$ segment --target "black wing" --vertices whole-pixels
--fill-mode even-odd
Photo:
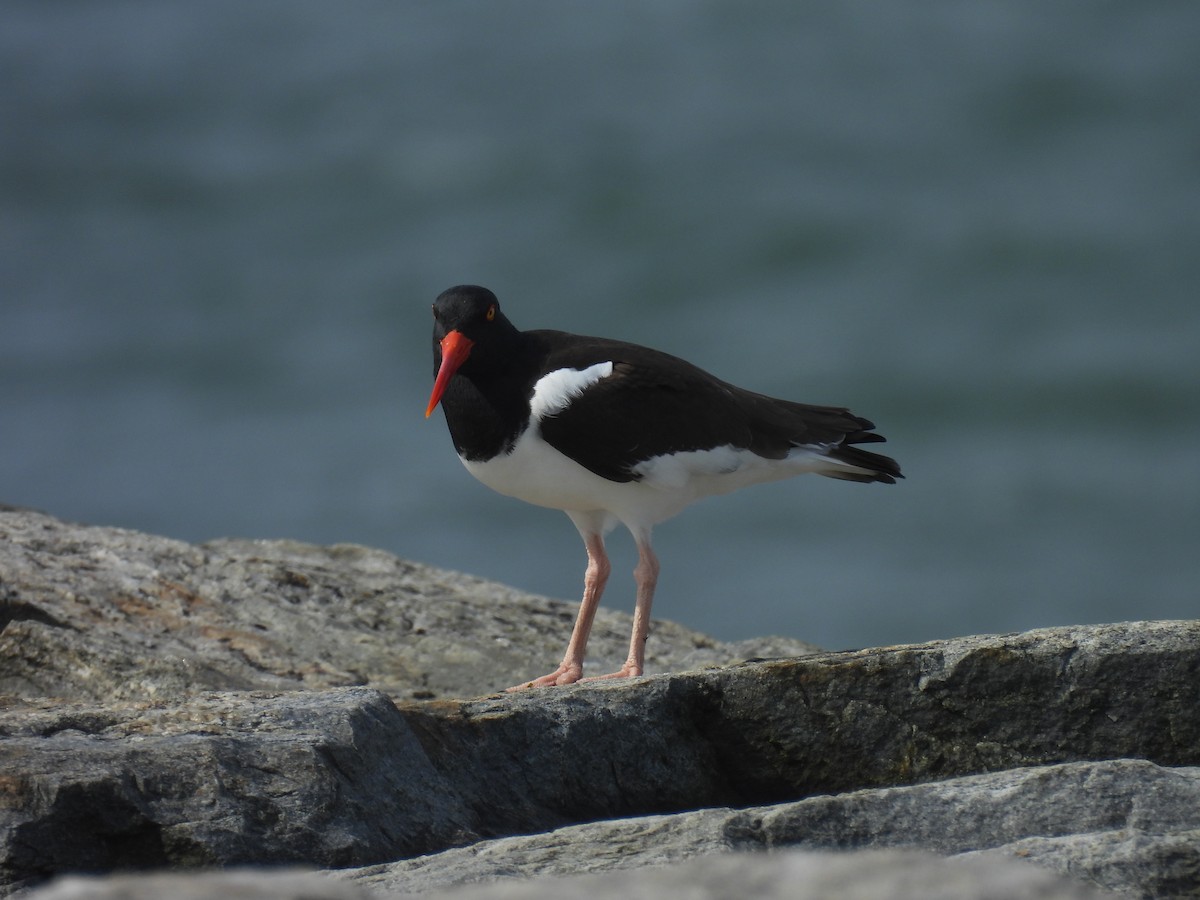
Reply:
[[[547,354],[544,372],[566,367],[581,369],[599,362],[612,361],[612,374],[589,387],[562,411],[541,421],[541,436],[556,449],[601,477],[621,483],[638,479],[633,469],[644,460],[679,451],[705,450],[727,445],[750,450],[766,458],[781,459],[796,445],[827,447],[830,457],[875,470],[862,481],[891,481],[900,474],[893,460],[845,445],[884,440],[872,432],[873,424],[841,408],[814,406],[775,399],[733,386],[676,357],[644,347],[613,341],[581,338],[564,348]]]

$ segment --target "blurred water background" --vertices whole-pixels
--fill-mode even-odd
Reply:
[[[776,632],[839,648],[1076,623],[1196,616],[1200,576],[1200,5],[1188,2],[770,3],[674,2],[355,3],[5,0],[0,22],[0,502],[192,540],[235,536],[361,543],[574,601],[583,575],[584,551],[566,516],[490,494],[459,466],[440,416],[422,418],[431,381],[429,303],[442,288],[467,281],[491,286],[516,324],[619,337],[669,350],[745,387],[802,401],[846,405],[877,422],[909,478],[894,488],[804,478],[703,502],[655,532],[663,569],[655,612],[727,640]],[[631,609],[633,550],[623,531],[611,539],[617,569],[605,603]]]

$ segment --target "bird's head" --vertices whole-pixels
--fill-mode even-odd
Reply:
[[[500,310],[498,300],[490,290],[479,286],[463,285],[448,289],[437,297],[432,307],[434,319],[433,343],[435,374],[435,381],[425,416],[430,416],[440,401],[452,377],[466,362],[476,345],[482,343],[483,347],[496,346],[515,333],[515,329]]]

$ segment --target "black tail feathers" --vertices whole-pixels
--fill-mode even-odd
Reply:
[[[828,452],[829,458],[865,471],[860,472],[848,471],[830,471],[820,473],[828,477],[863,483],[882,483],[893,484],[904,477],[896,460],[884,455],[867,451],[854,445],[868,443],[885,442],[886,438],[872,431],[864,429],[847,435],[839,445]],[[868,428],[874,428],[870,423],[866,423]]]

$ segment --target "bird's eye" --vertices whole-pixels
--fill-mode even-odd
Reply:
[[[496,308],[495,304],[491,304],[488,309],[485,316],[486,320],[490,322],[494,320],[496,313]]]

